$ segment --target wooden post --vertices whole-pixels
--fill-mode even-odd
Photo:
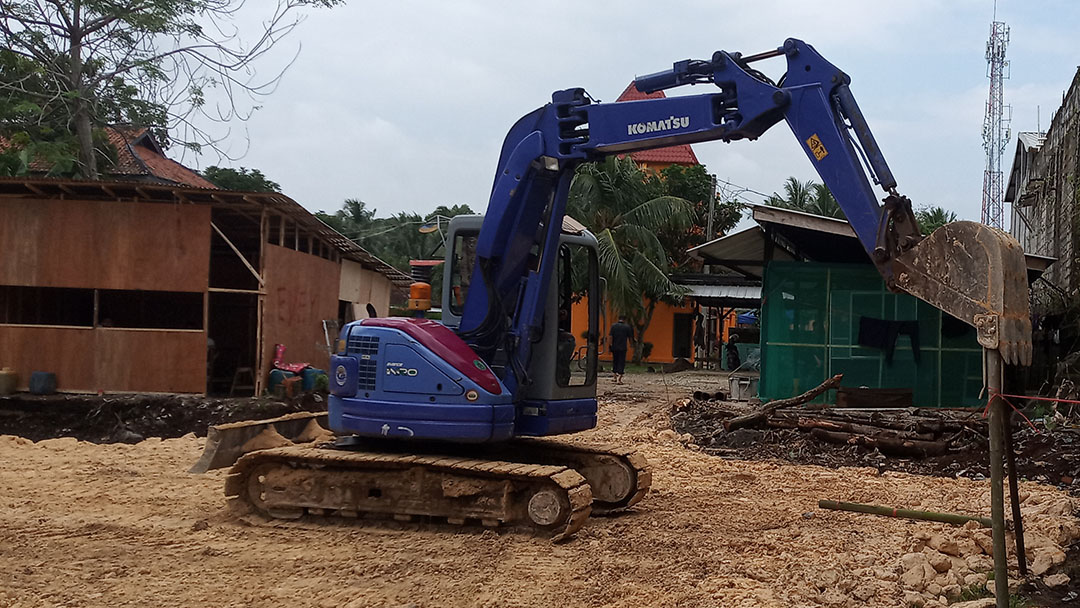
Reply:
[[[265,268],[264,260],[266,247],[269,239],[269,216],[265,207],[262,207],[260,218],[260,238],[258,268],[261,276]]]
[[[1002,384],[1002,362],[1000,352],[996,349],[983,349],[986,363],[988,397],[991,488],[991,513],[993,548],[995,599],[997,608],[1009,608],[1008,565],[1006,549],[1004,505],[1003,470],[1003,451],[1005,404],[999,396]]]
[[[207,287],[207,291],[203,291],[203,322],[204,348],[207,359],[204,368],[205,372],[204,385],[204,395],[208,395],[213,372],[212,362],[209,358],[209,342],[210,338],[209,333],[209,312],[210,308],[209,301],[210,296],[209,287]],[[209,282],[209,275],[207,275],[207,285]]]
[[[1011,505],[1012,511],[1015,545],[1019,571],[1021,577],[1027,577],[1028,571],[1025,550],[1024,531],[1019,497],[1015,450],[1013,443],[1013,428],[1011,411],[1005,420],[1004,431],[1004,444]]]
[[[256,313],[255,358],[254,383],[254,396],[259,397],[264,389],[265,376],[263,366],[265,356],[264,352],[263,331],[263,316],[265,304],[265,289],[259,289],[260,293],[256,297],[257,308]],[[269,218],[266,207],[261,208],[259,257],[258,261],[259,273],[261,277],[266,277],[266,247],[269,237]],[[283,232],[283,224],[280,231]]]
[[[265,308],[265,294],[261,293],[257,296],[256,327],[256,335],[255,339],[256,349],[256,368],[254,374],[255,391],[254,396],[259,397],[264,389],[264,383],[266,375],[264,368],[265,356],[265,343],[263,333],[263,329],[264,325],[263,320]]]

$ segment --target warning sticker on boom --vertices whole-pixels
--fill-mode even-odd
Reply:
[[[813,134],[806,142],[811,151],[816,159],[816,160],[820,161],[827,156],[828,152],[817,134]]]

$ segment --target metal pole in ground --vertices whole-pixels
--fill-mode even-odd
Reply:
[[[998,395],[1001,391],[1002,383],[1002,362],[1000,352],[996,349],[983,349],[986,364],[989,418],[989,435],[991,494],[991,512],[993,547],[995,598],[997,608],[1009,608],[1008,569],[1006,549],[1004,504],[1003,463],[1005,404]]]

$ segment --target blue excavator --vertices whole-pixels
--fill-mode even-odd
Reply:
[[[232,464],[225,490],[235,505],[273,517],[294,518],[305,515],[374,516],[529,528],[557,539],[573,534],[591,514],[618,512],[640,501],[652,478],[644,458],[630,449],[541,439],[591,429],[597,424],[596,382],[602,293],[596,238],[565,213],[572,180],[580,164],[651,148],[711,141],[754,140],[783,120],[841,207],[861,243],[891,289],[908,293],[975,327],[979,343],[1013,365],[1031,362],[1031,337],[1025,263],[1020,246],[1007,234],[980,224],[954,221],[924,238],[850,90],[850,77],[801,40],[787,39],[780,48],[753,55],[719,51],[707,60],[680,60],[670,69],[635,79],[636,88],[645,93],[698,84],[710,87],[707,93],[614,103],[598,103],[581,88],[556,91],[551,102],[521,118],[505,137],[485,215],[454,219],[448,231],[443,278],[442,322],[421,318],[431,291],[415,284],[409,306],[419,312],[414,318],[370,318],[345,325],[330,363],[329,433],[304,416],[224,426],[212,433],[200,469]],[[787,71],[775,82],[753,66],[762,60],[784,57]],[[573,315],[587,315],[585,333],[573,334]],[[587,307],[571,305],[587,294]]]

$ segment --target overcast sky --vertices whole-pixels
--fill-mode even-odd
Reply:
[[[440,204],[467,204],[480,211],[486,203],[502,138],[517,118],[550,100],[551,91],[580,86],[603,101],[613,101],[635,76],[665,69],[678,59],[709,58],[716,49],[753,53],[781,46],[786,37],[800,37],[852,77],[852,89],[904,193],[917,205],[941,205],[965,219],[978,219],[985,162],[981,133],[988,90],[985,54],[994,8],[993,0],[841,0],[648,2],[632,0],[606,2],[408,1],[374,2],[353,0],[344,7],[313,12],[264,64],[266,73],[301,44],[300,56],[252,119],[232,131],[246,131],[250,146],[243,159],[230,163],[208,156],[188,164],[229,164],[259,169],[282,185],[284,192],[310,210],[336,211],[346,197],[363,199],[383,216],[404,210],[425,213]],[[1005,81],[1005,102],[1012,106],[1012,131],[1036,130],[1039,105],[1044,130],[1077,69],[1076,29],[1080,22],[1080,4],[1066,0],[1026,2],[1001,1],[996,14],[1011,27],[1011,78]],[[757,142],[695,144],[697,157],[720,178],[766,194],[777,191],[788,176],[820,181],[784,123],[779,123]],[[783,58],[756,64],[775,80],[783,70]],[[1002,165],[1007,176],[1016,142],[1013,136]],[[233,151],[244,148],[241,137],[234,137]],[[761,202],[761,197],[747,192],[746,201]]]

